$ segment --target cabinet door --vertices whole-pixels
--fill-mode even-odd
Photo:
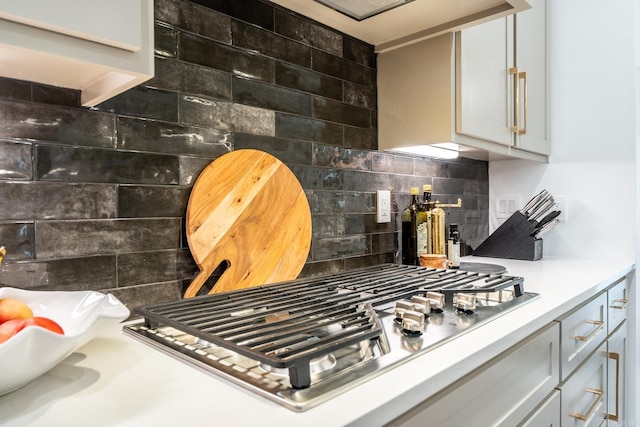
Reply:
[[[599,426],[606,417],[606,370],[607,360],[606,343],[604,343],[590,356],[580,368],[576,370],[561,388],[561,426],[566,427],[592,427]]]
[[[458,34],[456,56],[456,131],[461,134],[509,146],[513,145],[513,134],[509,129],[513,113],[513,98],[508,81],[509,77],[508,72],[513,62],[513,17],[510,16],[465,29]]]
[[[548,94],[547,79],[547,7],[546,0],[529,0],[532,8],[515,15],[515,63],[519,73],[512,75],[514,87],[517,91],[518,104],[516,108],[516,118],[518,125],[515,146],[522,149],[542,154],[549,154],[550,145],[547,136],[547,98]]]
[[[624,321],[613,334],[608,338],[607,383],[607,412],[608,426],[625,426],[625,421],[628,421],[626,410],[627,382],[626,383],[627,345],[627,326],[626,321]]]

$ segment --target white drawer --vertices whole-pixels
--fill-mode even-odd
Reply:
[[[608,326],[608,334],[611,334],[621,323],[627,316],[627,307],[629,300],[629,293],[630,281],[629,277],[624,277],[620,282],[611,287],[607,292],[608,302],[608,318],[607,322]]]
[[[523,423],[518,425],[518,427],[560,427],[560,390],[555,390],[541,405],[535,412],[526,419]]]
[[[561,388],[561,426],[566,427],[598,427],[606,417],[606,368],[607,360],[606,345],[604,342],[569,379]]]
[[[592,351],[600,345],[606,337],[607,327],[607,294],[603,293],[560,319],[560,329],[561,335],[560,354],[561,358],[560,369],[561,380],[565,380],[577,366],[586,359]]]

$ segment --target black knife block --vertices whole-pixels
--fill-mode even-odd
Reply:
[[[517,211],[510,217],[483,242],[473,251],[473,255],[478,256],[535,261],[541,259],[543,255],[543,243],[542,239],[536,239],[531,235],[535,233],[536,227],[523,214]]]

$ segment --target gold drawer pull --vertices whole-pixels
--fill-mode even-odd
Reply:
[[[620,391],[619,386],[619,365],[620,367],[619,353],[613,352],[608,352],[608,358],[615,360],[616,365],[615,388],[616,386],[615,395],[615,413],[608,413],[607,418],[613,421],[619,421],[619,395]]]
[[[619,309],[625,309],[629,302],[629,300],[627,299],[617,299],[612,301],[613,304],[609,306],[610,308]],[[616,305],[614,304],[618,303],[621,305]]]
[[[576,336],[575,339],[581,341],[585,342],[588,341],[594,337],[599,331],[603,329],[604,322],[603,321],[591,320],[587,320],[584,322],[588,323],[596,325],[596,326],[588,335],[584,336]]]
[[[592,415],[592,413],[596,408],[600,402],[604,392],[601,390],[589,388],[584,389],[586,392],[594,394],[596,398],[589,408],[585,414],[581,414],[577,413],[572,415],[578,420],[585,421]]]

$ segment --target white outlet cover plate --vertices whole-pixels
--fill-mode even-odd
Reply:
[[[377,199],[376,218],[377,223],[386,223],[391,222],[391,207],[390,190],[379,190],[376,195]]]

